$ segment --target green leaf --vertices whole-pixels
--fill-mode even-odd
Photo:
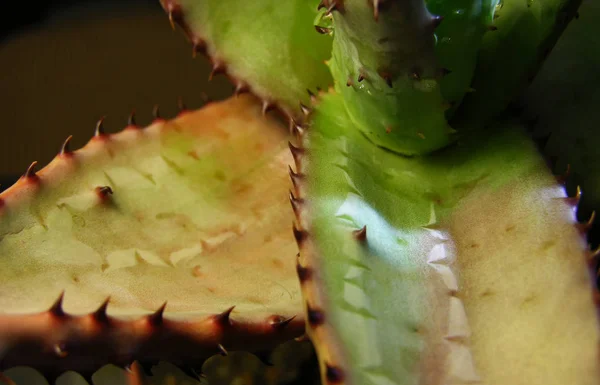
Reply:
[[[290,228],[292,219],[287,198],[287,165],[290,159],[285,128],[276,122],[262,117],[260,104],[254,98],[242,97],[210,105],[196,112],[185,112],[172,121],[158,120],[145,129],[130,126],[116,135],[97,135],[82,149],[74,152],[64,151],[39,173],[30,172],[0,195],[0,341],[3,367],[27,364],[49,373],[66,370],[92,371],[109,362],[126,366],[134,360],[166,360],[175,364],[197,363],[220,351],[219,343],[226,349],[265,350],[303,333],[300,292],[294,269],[296,250]],[[55,303],[63,291],[65,297]]]
[[[326,88],[331,83],[331,77],[324,62],[331,54],[331,41],[330,37],[316,33],[313,22],[317,14],[317,0],[292,0],[281,1],[269,0],[254,1],[240,0],[161,0],[163,6],[173,19],[180,23],[193,44],[199,49],[205,46],[217,68],[224,68],[238,86],[249,86],[252,92],[269,103],[275,103],[289,114],[297,117],[299,113],[299,102],[309,103],[307,89],[315,91],[317,87]]]
[[[496,384],[596,384],[600,371],[598,353],[599,329],[586,262],[586,249],[563,188],[558,185],[527,136],[514,123],[498,123],[486,132],[463,138],[453,147],[425,157],[406,158],[377,147],[354,129],[351,121],[343,112],[343,102],[338,94],[325,95],[314,112],[312,124],[303,136],[304,151],[298,166],[304,181],[295,193],[302,203],[296,232],[301,251],[299,262],[307,311],[308,332],[316,346],[324,379],[334,380],[344,377],[347,384],[483,383]]]

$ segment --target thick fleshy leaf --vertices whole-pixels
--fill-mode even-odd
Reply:
[[[479,54],[472,86],[475,91],[466,96],[455,117],[461,125],[467,124],[476,129],[504,110],[508,105],[533,79],[543,61],[550,52],[562,32],[577,12],[582,0],[543,0],[535,1],[509,0],[495,1],[491,3],[497,3],[494,15],[494,22],[489,32],[485,34]]]
[[[106,363],[125,365],[135,360],[165,360],[177,364],[196,362],[225,349],[265,350],[302,333],[302,315],[298,313],[301,297],[294,269],[296,249],[290,230],[291,216],[286,198],[288,186],[286,170],[289,159],[286,129],[276,122],[261,117],[261,106],[255,98],[241,97],[210,105],[196,112],[185,112],[172,121],[158,120],[144,130],[131,125],[116,135],[97,134],[83,149],[71,152],[65,147],[52,163],[36,174],[31,168],[15,185],[0,195],[0,351],[2,368],[26,363],[48,373],[71,369],[88,372]]]
[[[331,77],[324,61],[329,58],[331,50],[331,41],[330,37],[316,33],[313,23],[317,13],[318,0],[292,0],[280,1],[272,0],[160,0],[170,18],[180,24],[194,46],[195,51],[206,50],[214,64],[215,72],[226,71],[240,89],[248,88],[268,104],[276,104],[291,116],[299,117],[299,102],[308,103],[307,89],[314,91],[319,87],[326,88],[331,82]]]
[[[584,215],[590,215],[591,210],[600,210],[600,160],[597,155],[600,144],[600,118],[597,107],[600,103],[600,40],[595,37],[600,32],[597,21],[600,16],[600,4],[596,0],[584,1],[579,11],[580,16],[569,25],[532,84],[526,91],[521,99],[524,109],[523,116],[533,124],[534,136],[540,138],[547,138],[544,151],[550,156],[558,158],[558,167],[563,170],[570,164],[573,182],[581,185],[583,191],[582,202],[585,211]]]
[[[362,135],[344,113],[339,94],[327,94],[315,110],[311,127],[302,134],[304,148],[295,151],[298,161],[297,187],[294,201],[297,213],[296,237],[301,250],[298,269],[307,310],[307,331],[316,345],[324,380],[334,383],[355,384],[473,383],[500,384],[596,384],[600,375],[599,345],[600,337],[585,243],[576,229],[571,201],[549,172],[543,160],[519,127],[509,123],[496,125],[487,132],[462,139],[457,145],[426,157],[405,158],[375,146]]]

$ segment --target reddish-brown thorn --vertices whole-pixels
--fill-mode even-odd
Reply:
[[[243,93],[245,93],[249,92],[249,87],[246,83],[239,81],[238,82],[236,85],[234,94],[237,96]]]
[[[298,246],[301,246],[308,236],[308,233],[304,230],[297,228],[296,224],[294,224],[293,227],[293,234]]]
[[[314,93],[309,89],[306,90],[312,103],[315,103],[317,101],[317,97],[315,93]],[[320,88],[317,87],[317,92],[320,92]]]
[[[347,79],[346,86],[349,87],[353,85],[353,82],[351,78],[350,77]]]
[[[297,218],[299,217],[300,213],[301,206],[303,205],[304,201],[302,198],[296,198],[294,195],[292,191],[290,191],[289,194],[289,199],[293,210]]]
[[[214,321],[218,324],[223,327],[232,325],[231,324],[231,320],[230,316],[235,307],[236,306],[231,306],[231,307],[222,312],[222,313],[212,316]]]
[[[213,64],[213,66],[209,76],[209,81],[211,81],[216,75],[223,74],[225,71],[225,67],[224,63],[217,61],[216,60]]]
[[[276,315],[274,315],[270,317],[268,321],[272,328],[276,330],[281,330],[285,328],[290,322],[296,318],[296,315],[286,318]]]
[[[389,72],[385,71],[380,71],[379,74],[383,79],[385,81],[389,88],[393,88],[392,77]]]
[[[99,186],[95,188],[95,191],[101,201],[103,201],[109,198],[109,196],[113,194],[113,189],[109,186]]]
[[[301,125],[295,122],[294,121],[293,129],[293,133],[300,141],[303,136],[304,136],[305,132],[305,128]]]
[[[433,28],[434,29],[435,29],[441,24],[444,19],[444,17],[440,15],[433,15],[431,21]]]
[[[364,242],[367,240],[367,226],[366,225],[361,228],[361,229],[358,230],[354,230],[352,234],[353,234],[354,238],[359,241]]]
[[[595,220],[596,215],[596,211],[592,211],[592,212],[589,219],[585,222],[576,224],[576,227],[582,235],[586,235],[592,227]]]
[[[274,108],[274,104],[267,100],[263,100],[262,103],[262,114],[263,116],[267,114],[267,112],[268,112]]]
[[[60,156],[68,156],[72,154],[69,144],[73,137],[72,135],[71,135],[67,137],[63,144],[59,153]]]
[[[94,136],[95,137],[100,137],[105,135],[104,129],[103,127],[103,123],[105,119],[105,115],[98,120],[98,121],[96,125]]]
[[[358,78],[357,76],[357,81],[360,82],[362,82],[365,78],[366,77],[362,74],[364,73],[359,73]]]
[[[326,8],[324,1],[325,0],[321,0],[318,5],[317,10],[319,10],[323,8]]]
[[[109,304],[110,298],[111,297],[107,297],[107,299],[100,305],[96,311],[92,313],[93,318],[97,321],[101,323],[105,323],[108,322],[107,308]]]
[[[172,3],[174,2],[170,2],[167,9],[169,21],[173,30],[175,30],[175,22],[181,22],[182,18],[182,12],[181,7],[177,4]]]
[[[175,30],[175,25],[173,15],[172,9],[168,11],[168,16],[170,24],[172,29]]]
[[[298,257],[296,265],[296,269],[299,280],[301,284],[311,279],[312,275],[312,271],[311,268],[302,266],[300,262]],[[299,254],[298,252],[298,256],[299,258]]]
[[[294,172],[290,165],[289,168],[289,174],[293,185],[296,191],[298,191],[303,179],[303,174]]]
[[[411,74],[411,78],[416,81],[420,81],[421,79],[420,70],[415,69]]]
[[[309,116],[312,111],[310,108],[302,103],[300,103],[300,106],[301,110],[305,116]]]
[[[128,121],[127,123],[128,127],[132,127],[136,128],[137,126],[135,118],[135,111],[132,110],[132,111],[128,117]]]
[[[486,28],[490,31],[494,31],[498,30],[498,27],[493,25],[491,25]]]
[[[63,302],[65,293],[66,292],[62,291],[57,299],[54,303],[49,309],[48,312],[52,314],[57,317],[62,317],[66,315],[63,308]]]
[[[385,0],[373,0],[373,12],[374,20],[377,22],[379,19],[380,7],[384,1]]]
[[[206,44],[203,40],[197,39],[195,39],[192,46],[192,57],[195,58],[198,52],[199,53],[206,53]]]
[[[572,205],[570,206],[575,207],[578,205],[581,198],[581,190],[580,186],[577,186],[575,196],[571,197],[564,198],[567,204]]]
[[[307,319],[310,326],[314,328],[315,327],[322,325],[325,321],[325,317],[324,313],[320,310],[312,308],[311,306],[307,304]]]
[[[344,376],[343,372],[340,368],[333,366],[329,364],[326,364],[325,372],[325,376],[327,380],[328,383],[333,384],[342,382],[344,380]]]
[[[227,350],[226,350],[222,344],[218,344],[217,347],[219,351],[222,356],[227,356],[228,354]]]
[[[288,142],[288,146],[294,159],[297,169],[298,167],[301,159],[305,152],[306,151],[302,148],[296,147],[290,142]],[[297,125],[295,125],[295,128],[298,133],[298,130],[303,130]],[[299,135],[302,135],[302,132],[300,132]]]
[[[157,120],[161,118],[160,115],[159,105],[158,104],[153,107],[152,114],[154,120]]]
[[[38,162],[36,161],[35,161],[30,164],[22,178],[32,180],[39,178],[38,177],[35,171],[35,168]]]
[[[165,302],[153,313],[147,316],[147,319],[148,323],[154,326],[161,326],[165,317],[163,317],[167,302]]]

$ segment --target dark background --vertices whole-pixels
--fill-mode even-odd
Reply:
[[[191,46],[179,30],[173,31],[158,0],[63,0],[37,3],[29,2],[11,2],[11,9],[3,9],[0,35],[0,190],[7,187],[23,173],[32,161],[37,160],[40,168],[48,163],[57,152],[67,136],[73,135],[72,148],[81,147],[93,134],[96,121],[106,115],[105,127],[110,133],[124,128],[130,111],[135,110],[138,124],[143,126],[150,123],[154,104],[159,104],[162,117],[171,117],[177,113],[177,101],[180,96],[189,108],[200,108],[206,95],[212,99],[221,99],[231,94],[232,86],[226,78],[218,77],[208,84],[209,62],[200,55],[193,59]]]

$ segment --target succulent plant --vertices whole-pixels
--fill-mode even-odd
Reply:
[[[238,349],[260,355],[306,332],[317,353],[322,384],[596,384],[600,383],[598,258],[585,241],[593,220],[576,221],[581,190],[571,197],[546,161],[556,155],[535,143],[542,130],[567,139],[559,164],[573,163],[573,181],[583,183],[588,213],[599,205],[593,124],[585,117],[597,91],[564,67],[581,65],[589,77],[600,62],[600,49],[592,37],[599,5],[575,0],[426,0],[285,0],[160,0],[172,23],[179,23],[196,52],[206,52],[213,62],[212,76],[224,71],[235,84],[236,96],[167,121],[159,118],[142,130],[132,121],[120,134],[106,135],[99,129],[85,148],[70,152],[67,139],[56,159],[37,173],[33,163],[18,182],[0,195],[0,306],[0,369],[23,365],[39,369],[50,382],[69,369],[88,378],[106,363],[126,367],[138,360],[144,368],[168,360],[196,379],[208,357]],[[257,377],[239,377],[245,383],[289,383],[302,369],[288,376],[278,369]],[[579,93],[572,98],[555,98],[549,92],[555,83]],[[582,25],[566,31],[556,52],[549,53],[579,9]],[[266,112],[275,107],[289,120],[289,132],[281,121]],[[129,374],[132,383],[141,383],[143,376],[136,363]],[[515,114],[515,102],[525,106]],[[226,383],[215,377],[209,383]]]

